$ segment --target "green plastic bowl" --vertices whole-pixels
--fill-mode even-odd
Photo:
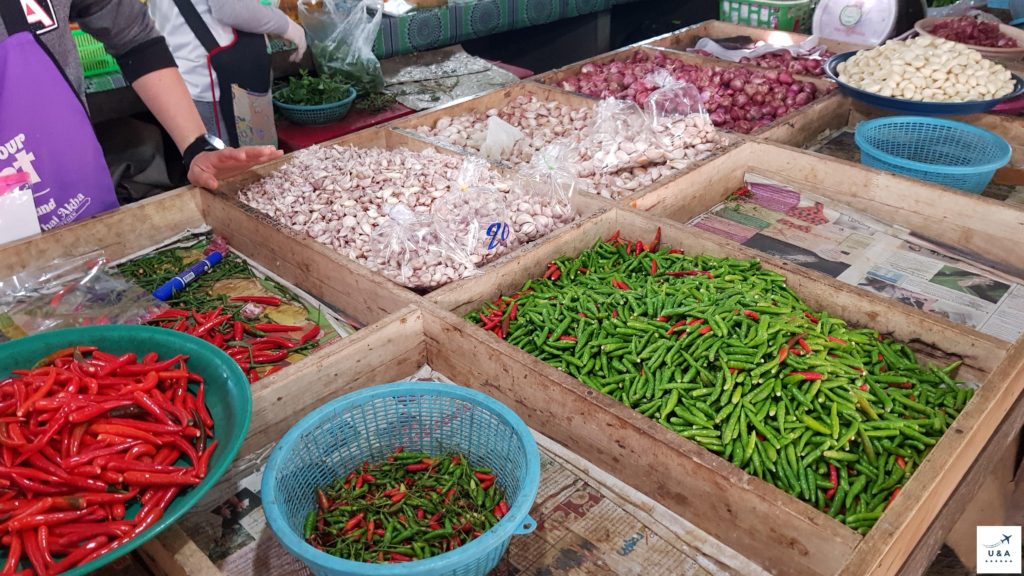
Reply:
[[[172,524],[194,505],[224,474],[239,450],[249,427],[252,408],[250,384],[239,366],[225,353],[201,339],[163,328],[142,326],[109,325],[56,330],[37,334],[0,345],[0,378],[8,377],[14,369],[30,368],[40,359],[57,350],[78,345],[91,345],[113,354],[135,353],[140,357],[146,353],[155,351],[163,360],[179,353],[187,355],[189,369],[203,377],[206,383],[206,404],[215,423],[214,436],[219,442],[209,464],[208,474],[200,484],[178,496],[166,510],[159,522],[121,547],[87,564],[63,573],[62,576],[77,576],[87,574],[130,552]],[[136,503],[128,509],[126,517],[133,518],[140,506]]]

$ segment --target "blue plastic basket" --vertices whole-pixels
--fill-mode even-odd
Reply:
[[[1024,93],[1024,79],[1016,73],[1012,73],[1015,83],[1014,89],[1008,94],[997,99],[960,102],[934,102],[910,100],[884,96],[856,88],[839,79],[837,68],[839,64],[856,55],[856,50],[835,55],[826,62],[825,69],[827,76],[838,84],[841,91],[853,99],[868,105],[891,111],[919,115],[954,116],[986,112],[1004,101],[1015,98]]]
[[[965,123],[935,118],[907,116],[896,116],[860,122],[855,130],[855,140],[861,152],[861,162],[868,166],[975,193],[983,191],[997,170],[1009,162],[1012,150],[1006,141],[994,133]]]
[[[275,98],[273,100],[275,106],[284,118],[295,124],[304,125],[322,125],[339,121],[349,112],[353,103],[357,96],[356,90],[350,86],[348,96],[344,99],[337,102],[313,106],[296,105],[283,103]]]
[[[528,515],[538,491],[540,472],[539,451],[527,426],[513,411],[487,395],[456,385],[425,382],[401,382],[368,388],[337,399],[313,411],[292,428],[275,447],[263,475],[261,494],[268,523],[286,549],[319,575],[374,576],[484,576],[495,567],[506,550],[513,535],[531,533],[536,524]],[[511,507],[508,514],[484,534],[456,550],[423,560],[398,564],[371,564],[336,558],[305,543],[302,532],[305,516],[316,506],[315,489],[329,484],[366,461],[381,462],[398,447],[435,454],[454,452],[465,454],[474,465],[492,467]]]

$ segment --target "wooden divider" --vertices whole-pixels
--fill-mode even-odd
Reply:
[[[755,173],[834,200],[887,222],[904,227],[928,240],[964,254],[967,258],[1024,279],[1024,253],[1019,249],[1020,239],[1024,237],[1024,210],[987,198],[921,182],[913,179],[864,167],[857,164],[765,142],[749,142],[728,155],[711,162],[643,197],[632,201],[630,206],[684,222],[707,211],[741,187],[746,173]]]

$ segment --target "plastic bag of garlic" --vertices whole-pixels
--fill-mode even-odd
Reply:
[[[651,135],[646,128],[642,111],[634,105],[622,121],[643,133],[641,137],[628,129],[614,130],[615,134],[623,134],[624,142],[615,144],[616,137],[609,136],[607,123],[599,130],[598,116],[601,108],[577,107],[561,102],[519,95],[500,108],[437,118],[433,126],[419,126],[414,131],[418,137],[482,154],[490,119],[495,117],[518,129],[524,135],[512,145],[511,150],[502,152],[501,160],[519,168],[529,164],[537,152],[552,143],[559,142],[573,150],[564,163],[572,168],[575,176],[588,181],[591,190],[603,196],[615,199],[631,194],[683,169],[694,161],[710,155],[711,151],[726,144],[724,136],[714,131],[712,123],[686,116],[673,118],[671,125],[662,126],[665,132],[683,136],[668,138],[663,142]],[[602,169],[594,163],[592,147],[599,144],[614,149],[615,157]],[[626,156],[620,163],[618,156],[619,150]],[[622,168],[617,171],[612,170],[616,163]],[[617,106],[612,99],[607,107]]]
[[[556,142],[538,151],[529,164],[520,169],[514,189],[521,195],[517,201],[548,207],[551,214],[545,213],[536,218],[522,216],[516,220],[516,231],[524,242],[537,238],[542,226],[538,226],[538,218],[541,225],[549,218],[557,222],[569,223],[576,217],[572,198],[577,191],[594,192],[589,182],[576,177],[572,168],[568,161],[571,151],[567,144]]]
[[[511,199],[512,191],[509,198],[493,189],[477,185],[480,175],[489,169],[484,160],[467,158],[448,193],[434,203],[431,210],[439,236],[442,242],[458,254],[466,254],[474,266],[483,265],[518,247],[520,243],[506,201]]]
[[[240,200],[294,231],[304,232],[317,241],[358,262],[410,287],[423,288],[435,287],[471,274],[472,258],[443,258],[435,254],[430,242],[406,242],[403,246],[423,246],[423,250],[385,258],[375,259],[371,248],[373,232],[389,222],[388,214],[393,205],[404,204],[419,220],[430,220],[430,227],[419,221],[422,236],[440,246],[442,241],[433,225],[431,209],[435,202],[449,193],[464,164],[463,158],[429,149],[423,150],[367,148],[334,145],[311,147],[293,154],[293,158],[269,175],[245,187],[239,194]],[[496,192],[505,199],[512,234],[518,239],[533,239],[543,236],[572,221],[575,216],[554,205],[554,201],[524,200],[523,193],[488,165],[484,164],[472,179],[473,184]],[[412,267],[403,271],[404,260]],[[422,259],[413,256],[424,251]]]
[[[442,240],[434,214],[418,214],[403,203],[389,206],[386,220],[373,232],[370,242],[370,257],[366,263],[367,267],[380,272],[394,281],[412,288],[431,288],[479,273],[469,255],[456,245]]]

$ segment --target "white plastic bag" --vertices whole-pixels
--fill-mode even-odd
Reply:
[[[362,95],[381,91],[384,85],[380,64],[373,52],[373,47],[381,22],[382,12],[378,4],[370,0],[363,0],[356,3],[351,0],[299,0],[298,7],[300,22],[306,30],[317,69],[320,73],[336,76],[351,84]]]
[[[485,139],[480,149],[482,155],[489,160],[497,161],[509,158],[512,154],[515,143],[524,138],[524,134],[517,128],[506,122],[497,116],[490,116],[487,121],[487,127]]]
[[[421,289],[434,288],[476,273],[475,267],[466,254],[442,240],[435,225],[435,218],[430,214],[417,214],[404,204],[392,205],[388,212],[388,219],[373,232],[370,243],[370,257],[366,263],[369,268],[379,271],[394,281],[407,287]]]
[[[0,244],[16,240],[31,235],[40,233],[41,229],[37,217],[36,208],[30,183],[31,175],[26,172],[18,172],[0,177]]]

